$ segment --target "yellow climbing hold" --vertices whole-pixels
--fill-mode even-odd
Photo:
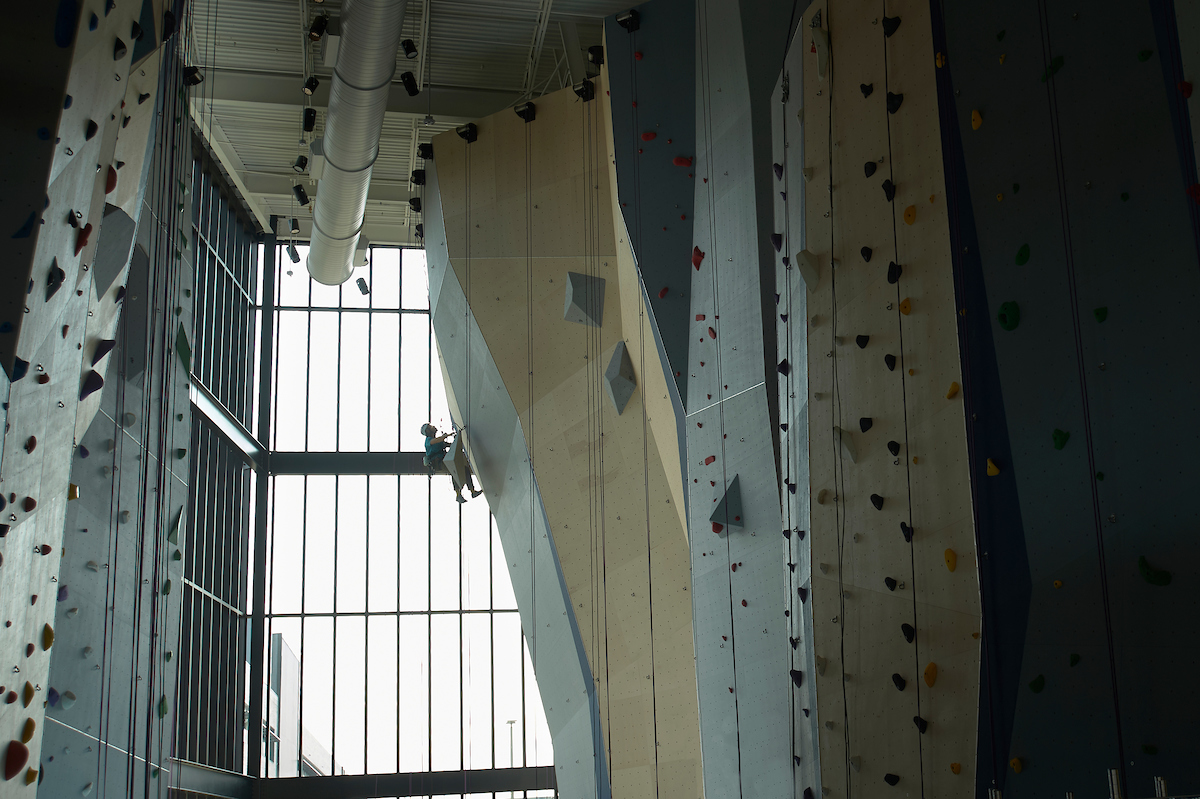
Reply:
[[[956,762],[950,764],[950,768],[953,774],[957,775],[961,773],[961,764]]]
[[[935,197],[936,195],[931,194],[929,198],[930,203],[933,204],[935,201]]]
[[[79,485],[71,483],[68,489],[68,500],[77,500],[79,497]]]
[[[1053,585],[1055,589],[1061,588],[1063,584],[1061,580],[1053,580]]]
[[[911,376],[915,375],[915,369],[910,368],[908,371],[909,376]]]
[[[947,548],[944,552],[945,563],[949,572],[954,572],[956,568],[957,558],[956,553],[951,549]]]
[[[913,456],[912,460],[913,464],[917,464],[918,462],[918,458],[917,456]]]
[[[30,682],[26,682],[22,694],[22,699],[23,707],[28,708],[34,697],[35,693],[34,686]]]
[[[978,110],[972,110],[971,115],[971,124],[973,130],[978,130],[982,124],[982,118]]]
[[[25,777],[25,785],[31,785],[35,783],[38,777],[38,771],[31,768],[27,770]]]
[[[930,662],[925,669],[924,674],[924,680],[928,687],[933,687],[937,679],[938,671],[936,663]]]
[[[998,467],[991,458],[987,459],[986,471],[987,475],[993,477],[999,475],[1000,471],[999,467]]]
[[[42,647],[44,651],[49,650],[52,646],[54,642],[54,630],[49,624],[45,624],[42,633]]]
[[[22,743],[28,743],[32,741],[36,727],[35,721],[31,718],[26,720],[23,726],[21,734],[21,739]]]
[[[971,636],[975,639],[979,639],[980,637],[980,633],[978,632],[973,632]]]
[[[937,52],[935,59],[935,63],[938,68],[944,67],[946,63],[946,58],[941,52]]]
[[[1004,197],[1003,193],[997,193],[996,195],[996,199],[998,202],[1002,202],[1004,198]]]
[[[906,207],[903,213],[903,218],[906,224],[910,225],[910,226],[914,224],[916,219],[916,212],[915,205],[911,205]]]
[[[1006,54],[1000,54],[999,58],[999,62],[1002,66],[1003,65],[1006,57]]]
[[[960,384],[956,381],[952,381],[952,382],[946,395],[946,399],[952,399],[957,396],[960,390]]]
[[[902,314],[907,315],[911,313],[911,300],[908,298],[906,298],[899,303],[899,310]]]
[[[1015,773],[1021,773],[1023,766],[1023,764],[1020,758],[1012,758],[1010,761],[1010,765],[1014,772]]]

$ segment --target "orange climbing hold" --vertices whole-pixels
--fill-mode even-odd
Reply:
[[[916,212],[915,205],[910,205],[903,211],[903,218],[906,224],[910,225],[910,226],[914,224],[916,220]]]
[[[961,764],[956,762],[950,764],[950,768],[953,774],[958,775],[961,771]]]
[[[1061,588],[1063,584],[1061,580],[1054,580],[1053,583],[1053,587],[1056,589]]]
[[[936,67],[940,68],[944,67],[946,63],[946,59],[943,53],[938,52],[935,57],[935,63]]]
[[[1003,65],[1006,57],[1006,54],[1000,54],[999,58],[999,62],[1002,66]]]
[[[899,311],[903,314],[908,316],[911,312],[911,300],[908,298],[906,298],[899,303]]]
[[[703,321],[707,318],[705,314],[697,314],[695,317],[695,321]]]
[[[948,391],[945,395],[947,399],[952,399],[958,395],[960,390],[960,384],[956,381],[952,381]]]
[[[951,549],[947,548],[944,552],[945,563],[949,572],[954,572],[956,568],[957,558],[956,553]]]
[[[977,110],[972,110],[971,115],[971,125],[973,130],[978,130],[982,124],[982,118],[980,112]]]
[[[986,464],[986,472],[988,476],[993,477],[1000,474],[1000,469],[996,463],[992,459],[988,458]]]
[[[1015,757],[1010,760],[1009,764],[1013,771],[1013,772],[1018,774],[1022,772],[1023,766],[1023,761],[1019,758]]]
[[[928,687],[933,687],[937,679],[938,673],[937,663],[931,662],[925,668],[923,677]]]

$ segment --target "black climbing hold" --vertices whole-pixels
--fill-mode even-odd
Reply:
[[[796,484],[789,484],[788,486],[790,494],[796,494],[797,490],[797,488]]]
[[[780,252],[782,247],[782,235],[778,233],[770,233],[770,239],[772,244],[776,252]]]
[[[911,644],[915,638],[915,628],[911,625],[907,623],[902,623],[901,628],[902,632],[907,642]]]
[[[877,494],[870,494],[870,500],[874,507],[878,510],[882,510],[884,503],[884,498]]]
[[[790,541],[791,534],[791,530],[789,529],[783,529],[782,533],[785,539],[789,539]]]
[[[889,591],[895,591],[897,587],[898,583],[894,578],[890,577],[885,577],[885,585]]]
[[[1028,262],[1030,255],[1030,246],[1026,243],[1019,248],[1015,257],[1015,262],[1017,266],[1024,265]]]
[[[811,789],[805,788],[805,799],[812,799]],[[807,719],[810,715],[810,708],[802,708],[802,711]]]
[[[900,780],[900,777],[897,775],[892,773],[888,773],[884,775],[884,780],[888,785],[892,786],[896,786]]]
[[[1069,432],[1059,429],[1055,429],[1052,434],[1053,443],[1056,450],[1062,450],[1066,445],[1070,436]]]
[[[901,23],[901,19],[898,17],[888,17],[884,16],[882,19],[882,24],[885,35],[885,37],[891,37],[897,30]]]
[[[858,335],[856,338],[856,343],[860,349],[865,349],[869,342],[869,335]]]
[[[865,177],[869,178],[876,172],[877,168],[877,163],[874,161],[868,161],[864,163],[864,169]]]
[[[895,195],[895,186],[891,180],[888,179],[883,182],[882,187],[888,202],[893,202]]]
[[[103,377],[94,370],[90,370],[85,377],[81,387],[79,398],[81,401],[94,392],[102,388],[104,384]]]
[[[122,301],[126,295],[126,287],[122,286],[117,289],[114,298],[114,300],[118,302]]]
[[[798,595],[802,603],[806,602],[808,594],[808,589],[801,587],[797,588]]]
[[[906,680],[903,679],[901,675],[897,673],[893,673],[892,678],[893,683],[899,691],[904,691],[906,687]]]
[[[1152,57],[1153,53],[1153,49],[1144,49],[1138,53],[1138,58],[1139,62],[1146,62]]]
[[[1019,192],[1020,188],[1020,184],[1018,183],[1013,183],[1012,186],[1012,190],[1014,194]]]
[[[811,787],[805,787],[803,794],[803,799],[814,799],[813,791]],[[808,710],[807,707],[804,711],[806,717],[808,717]]]
[[[900,444],[893,440],[887,443],[887,447],[889,451],[894,457],[899,455],[900,448]]]
[[[775,175],[777,179],[782,179],[784,170],[782,165],[778,163],[773,163],[773,168]]]
[[[887,275],[888,284],[896,284],[902,274],[903,270],[901,266],[893,261],[889,263]]]
[[[1028,684],[1031,691],[1036,694],[1041,693],[1045,686],[1045,679],[1044,675],[1040,674]]]
[[[789,637],[789,641],[794,651],[798,648],[799,639],[795,638]]]
[[[94,13],[92,13],[89,18],[89,22],[88,26],[90,31],[94,31],[97,29],[99,22],[99,17]]]
[[[800,671],[795,669],[791,669],[789,673],[796,687],[801,687],[803,680],[803,673]]]
[[[780,425],[780,429],[785,432],[788,430],[788,425],[785,423],[781,424]]]
[[[889,371],[894,371],[897,361],[895,356],[891,354],[887,354],[885,357],[885,363]]]
[[[142,41],[144,37],[144,33],[139,24],[135,20],[131,25],[130,37],[135,41]]]
[[[790,366],[787,360],[788,359],[784,359],[778,364],[777,369],[779,373],[784,375],[788,375],[790,371]]]
[[[860,253],[865,263],[866,262],[870,262],[873,252],[871,248],[865,246],[860,249]]]
[[[146,100],[150,99],[151,94],[147,93],[142,93],[144,94],[139,94],[137,101],[139,105],[143,104]]]
[[[1069,664],[1072,668],[1079,663],[1081,659],[1080,654],[1072,653],[1069,658]]]
[[[1020,312],[1018,304],[1012,300],[1001,304],[998,314],[998,321],[1002,329],[1009,331],[1015,330],[1019,324],[1020,318]]]
[[[913,528],[909,526],[906,522],[901,522],[900,525],[902,533],[906,541],[907,542],[911,543],[913,535]]]
[[[928,723],[924,719],[919,716],[914,716],[913,719],[914,723],[918,729],[919,733],[923,734],[927,731]]]
[[[903,94],[896,94],[888,91],[887,98],[887,108],[889,113],[894,114],[899,110],[903,102],[904,97]]]
[[[802,529],[798,531],[798,536],[800,540],[804,540],[806,535],[806,531]]]
[[[1102,323],[1106,320],[1108,313],[1108,307],[1099,307],[1094,309],[1093,313],[1098,323]]]
[[[865,98],[870,96],[873,91],[873,83],[871,84],[860,84],[860,90]]]
[[[48,275],[45,299],[50,300],[61,287],[66,277],[65,273],[58,264],[56,257],[52,262]]]
[[[101,359],[115,348],[116,342],[115,340],[102,339],[97,343],[95,351],[92,357],[92,366],[96,365],[100,359]]]
[[[1159,586],[1166,586],[1170,584],[1172,576],[1169,571],[1158,569],[1149,564],[1144,556],[1139,556],[1138,563],[1138,568],[1146,582],[1152,585]]]
[[[1105,477],[1104,473],[1102,471],[1098,471],[1096,474],[1096,479],[1100,481],[1103,481]]]
[[[795,569],[797,565],[796,563],[789,562],[787,565],[789,566],[789,570],[794,573]]]
[[[1063,56],[1055,56],[1047,67],[1041,78],[1041,82],[1046,82],[1062,68],[1064,61]]]
[[[114,43],[113,52],[113,60],[118,61],[124,58],[128,51],[125,43],[119,38],[117,38]]]
[[[786,323],[788,319],[788,315],[786,314],[780,314],[780,320]]]
[[[63,108],[68,110],[72,106],[73,102],[73,97],[69,94],[65,96]]]
[[[111,11],[115,9],[116,5],[114,0],[106,0],[104,14],[106,18]]]
[[[873,425],[873,420],[869,417],[861,417],[859,421],[860,426],[860,430],[864,433],[871,429]]]
[[[85,129],[85,140],[90,140],[98,133],[98,124],[93,120],[89,120]]]
[[[11,378],[12,383],[21,379],[27,374],[29,366],[28,362],[18,357],[13,359],[14,361]]]

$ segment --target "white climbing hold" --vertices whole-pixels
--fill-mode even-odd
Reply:
[[[89,560],[86,564],[86,568],[94,572],[98,572],[100,569],[100,565],[93,560]]]
[[[806,182],[812,181],[814,174],[814,167],[807,167],[802,170],[803,176]]]
[[[818,283],[819,275],[818,261],[817,256],[805,249],[796,253],[795,259],[796,265],[799,270],[808,290],[813,291]]]
[[[79,607],[73,607],[68,609],[66,613],[67,617],[75,617],[79,611]]]
[[[820,489],[817,494],[816,500],[818,504],[824,504],[828,495],[828,489]]]
[[[818,565],[820,570],[823,574],[827,574],[830,572],[831,568],[830,564],[822,562]]]
[[[840,445],[845,455],[853,463],[857,463],[857,451],[850,433],[836,426],[833,429],[835,441]]]
[[[60,702],[63,709],[68,709],[74,705],[78,698],[70,691],[66,691],[61,695]]]
[[[86,658],[90,657],[93,652],[93,648],[89,645],[84,647],[82,651],[83,657]]]
[[[94,782],[88,782],[83,788],[81,792],[83,796],[88,796],[92,791],[94,786]]]

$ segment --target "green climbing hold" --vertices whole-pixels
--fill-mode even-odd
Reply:
[[[1146,49],[1139,52],[1137,57],[1140,62],[1146,62],[1152,57],[1153,53],[1153,49]]]
[[[1122,202],[1126,202],[1129,200],[1129,196],[1130,196],[1128,192],[1124,192],[1120,194]]]
[[[1144,556],[1139,556],[1138,563],[1138,567],[1142,576],[1148,583],[1158,586],[1166,586],[1170,584],[1172,577],[1169,571],[1158,569],[1149,564]]]
[[[177,512],[174,520],[169,530],[167,537],[167,542],[174,544],[178,544],[178,537],[183,511],[182,506]]]
[[[181,460],[187,457],[187,452],[186,448],[177,448],[176,455],[177,459]]]
[[[1080,655],[1076,653],[1071,653],[1069,660],[1069,665],[1072,667],[1076,666],[1080,662],[1081,658]]]
[[[157,707],[157,714],[160,719],[165,718],[169,710],[169,706],[165,695],[161,697]]]
[[[1024,265],[1029,261],[1030,255],[1030,246],[1026,243],[1021,246],[1017,252],[1015,259],[1015,263],[1019,266]]]
[[[1032,692],[1036,694],[1041,693],[1045,686],[1045,679],[1044,675],[1040,674],[1029,683],[1029,687]]]
[[[170,579],[166,579],[163,584],[161,593],[165,596],[170,594],[172,589],[172,582]]]
[[[1066,445],[1070,436],[1069,432],[1059,429],[1055,429],[1052,434],[1052,436],[1055,450],[1062,450]]]
[[[160,769],[157,767],[153,767],[151,774],[152,778],[156,779],[159,777]]]
[[[172,659],[172,652],[168,650],[165,654],[165,660],[169,663]]]
[[[1103,481],[1105,476],[1104,477],[1104,472],[1100,471],[1096,473],[1096,479],[1100,481]]]
[[[186,332],[182,323],[180,323],[177,330],[175,345],[177,353],[186,370],[191,372],[191,364],[192,350]]]
[[[1014,194],[1019,192],[1020,188],[1020,184],[1018,183],[1013,183],[1012,186],[1012,190]]]
[[[1106,320],[1108,312],[1108,307],[1097,307],[1093,312],[1097,322],[1102,323]]]
[[[1020,320],[1020,313],[1018,303],[1011,301],[1001,304],[997,317],[1000,325],[1005,331],[1011,331],[1016,329]]]
[[[1154,755],[1158,754],[1158,747],[1153,744],[1143,744],[1142,749],[1143,753],[1149,755]]]
[[[1062,68],[1064,61],[1063,56],[1055,56],[1044,72],[1041,78],[1041,82],[1046,82],[1058,72]]]
[[[180,550],[176,549],[173,553],[172,558],[175,561],[182,561],[182,555]]]
[[[996,34],[996,40],[999,42],[1003,40],[1006,34],[1006,29],[1002,30]]]

